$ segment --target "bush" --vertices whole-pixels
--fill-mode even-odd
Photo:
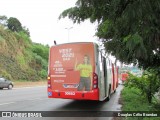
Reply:
[[[158,92],[158,91],[160,87],[159,72],[157,69],[146,69],[148,70],[144,71],[143,75],[140,77],[135,76],[129,73],[129,76],[125,84],[125,86],[137,88],[141,91],[142,95],[146,96],[147,99],[150,104],[152,101],[152,99],[155,93]]]
[[[40,77],[42,78],[46,78],[47,76],[47,71],[43,69],[39,72]]]
[[[140,95],[140,90],[136,88],[134,88],[124,87],[124,88],[121,93],[121,97],[122,111],[130,111],[134,112],[132,111],[143,112],[148,111],[150,113],[154,112],[153,113],[157,112],[157,114],[160,110],[160,104],[155,103],[151,104],[149,104],[147,100],[146,100],[144,96]],[[140,119],[145,120],[159,120],[159,117],[146,117],[142,116],[144,117],[138,116],[129,117],[125,116],[127,117],[122,117],[119,119],[117,120],[142,120]]]
[[[9,80],[12,80],[12,76],[8,73],[7,72],[6,70],[0,70],[0,77],[3,77]]]
[[[46,66],[48,66],[48,62],[45,60],[40,56],[35,54],[35,58],[36,64],[39,64],[41,68],[45,69],[49,68]]]
[[[22,31],[21,30],[18,34],[20,38],[22,38],[24,40],[26,48],[29,47],[30,47],[31,43],[31,40],[27,34]],[[17,37],[18,37],[18,36],[17,35]]]
[[[47,61],[48,61],[49,48],[50,47],[46,46],[36,43],[34,43],[32,49],[33,52],[40,56]]]

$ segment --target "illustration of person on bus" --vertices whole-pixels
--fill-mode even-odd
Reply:
[[[85,87],[85,91],[90,91],[91,86],[91,82],[92,70],[92,65],[90,63],[90,59],[88,55],[84,55],[84,58],[83,63],[77,65],[77,58],[76,61],[75,66],[75,70],[79,70],[80,72],[80,80],[78,88],[78,91],[82,91]]]

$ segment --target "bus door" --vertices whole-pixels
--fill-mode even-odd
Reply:
[[[103,65],[104,79],[104,88],[105,96],[107,96],[107,68],[106,59],[107,58],[103,57]]]
[[[99,99],[102,100],[105,98],[106,95],[105,92],[105,84],[104,80],[105,82],[104,73],[105,75],[104,70],[104,62],[103,57],[101,52],[99,52],[99,57],[100,65],[99,63],[100,68],[99,81],[98,79],[99,83],[98,81],[99,87],[99,91],[100,89],[99,93],[100,93],[99,96],[100,94]]]

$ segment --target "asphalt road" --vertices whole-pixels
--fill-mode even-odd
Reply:
[[[6,89],[2,90],[0,90],[0,111],[46,111],[92,111],[120,111],[121,105],[118,104],[118,100],[120,95],[120,91],[122,90],[123,86],[121,85],[120,84],[116,92],[117,93],[112,94],[111,98],[109,102],[86,101],[79,101],[67,99],[49,99],[47,96],[47,90],[46,86],[35,87],[21,88],[15,88],[11,90]],[[65,117],[61,116],[63,117],[54,117],[34,118],[11,118],[13,120],[21,119],[26,120],[24,119],[39,120],[62,120],[62,119],[66,120],[70,120],[74,119],[79,120],[85,119],[83,120],[111,120],[111,117],[75,117]],[[1,119],[8,120],[9,118],[0,118]]]

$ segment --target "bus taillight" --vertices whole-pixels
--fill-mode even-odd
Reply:
[[[51,88],[51,80],[49,76],[48,76],[47,80],[48,78],[48,88]]]
[[[98,75],[95,73],[93,73],[93,89],[97,89],[98,87]]]

